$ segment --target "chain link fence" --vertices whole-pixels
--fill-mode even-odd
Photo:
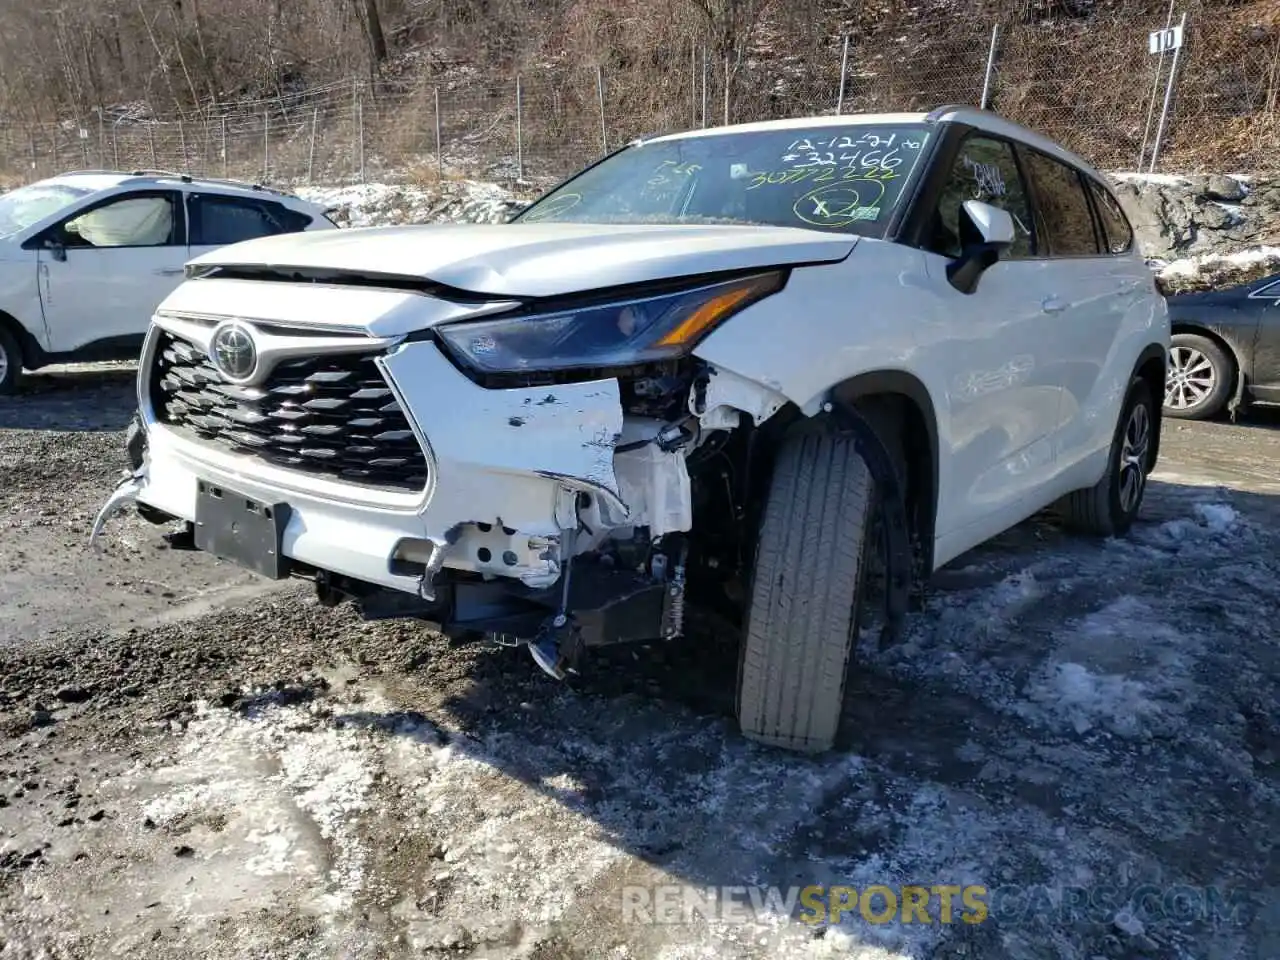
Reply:
[[[153,169],[281,183],[468,177],[537,187],[560,179],[635,136],[724,123],[818,114],[925,109],[948,103],[982,104],[1053,138],[1105,169],[1130,170],[1149,164],[1173,55],[1151,56],[1146,35],[1166,23],[1137,23],[1130,18],[994,23],[975,17],[913,24],[883,24],[873,33],[812,45],[804,56],[770,56],[767,36],[742,59],[719,58],[698,40],[655,51],[625,71],[594,66],[543,68],[505,76],[464,66],[439,79],[384,81],[352,79],[273,98],[156,117],[143,108],[28,124],[0,121],[0,171],[25,180],[74,168]],[[1158,165],[1164,170],[1233,172],[1276,169],[1280,141],[1280,24],[1259,24],[1254,12],[1216,9],[1210,17],[1192,4],[1177,67]]]

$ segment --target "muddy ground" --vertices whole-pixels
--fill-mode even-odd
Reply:
[[[815,760],[787,756],[743,742],[731,724],[734,649],[722,638],[599,656],[571,687],[545,679],[524,652],[452,647],[413,623],[362,624],[347,611],[318,608],[302,585],[267,585],[207,557],[168,549],[156,530],[133,517],[112,522],[104,551],[86,549],[87,526],[118,472],[132,389],[131,370],[99,368],[32,377],[25,395],[0,403],[0,957],[596,958],[600,957],[1261,958],[1280,956],[1280,856],[1276,849],[1280,759],[1280,416],[1259,412],[1240,425],[1171,425],[1142,522],[1126,541],[1079,542],[1037,518],[953,564],[939,576],[903,644],[880,653],[867,637],[853,675],[843,750]],[[797,904],[747,909],[771,888],[877,885],[984,887],[985,921],[942,923],[941,893],[930,899],[927,922],[870,922],[855,908],[833,925]],[[741,905],[713,909],[706,890],[727,887]],[[659,899],[660,885],[680,885],[675,901]]]

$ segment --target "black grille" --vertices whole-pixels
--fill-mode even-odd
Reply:
[[[274,465],[317,476],[380,488],[418,491],[426,487],[427,469],[424,455],[405,416],[374,361],[375,354],[359,353],[290,359],[280,362],[263,385],[248,387],[224,382],[200,347],[161,331],[151,377],[152,403],[158,421],[229,452],[256,457]]]

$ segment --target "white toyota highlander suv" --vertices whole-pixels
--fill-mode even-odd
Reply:
[[[130,500],[153,522],[186,521],[176,537],[273,578],[311,578],[323,604],[354,600],[365,617],[416,616],[452,635],[528,645],[545,671],[563,677],[591,645],[684,636],[695,615],[708,612],[739,630],[738,719],[747,737],[795,749],[817,751],[833,745],[851,650],[867,595],[885,601],[882,638],[893,639],[917,585],[941,564],[1051,505],[1072,525],[1101,536],[1129,528],[1157,457],[1169,330],[1166,308],[1111,189],[1083,160],[1027,130],[976,109],[942,108],[928,114],[830,116],[726,127],[635,141],[582,172],[506,223],[347,230],[250,241],[199,258],[153,317],[138,384],[147,444],[93,528]]]
[[[251,184],[150,171],[133,172],[84,171],[42,180],[0,195],[0,395],[15,391],[22,368],[35,369],[54,363],[137,358],[154,309],[182,280],[185,261],[220,246],[263,236],[335,227],[321,207],[286,193]]]

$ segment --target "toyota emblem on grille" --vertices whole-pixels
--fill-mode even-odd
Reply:
[[[222,376],[231,381],[244,381],[251,378],[258,366],[258,357],[256,345],[249,330],[239,323],[227,323],[220,326],[213,332],[210,342],[210,356],[214,366]]]

